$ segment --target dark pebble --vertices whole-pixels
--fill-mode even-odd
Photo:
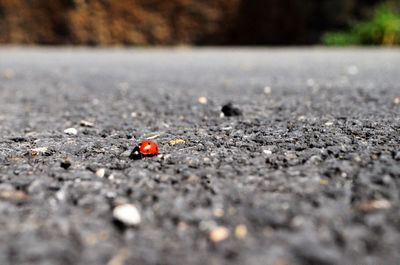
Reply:
[[[238,116],[242,115],[242,111],[238,108],[236,107],[230,102],[222,107],[221,110],[224,115],[228,117],[234,116]]]
[[[60,162],[60,166],[65,169],[68,169],[71,165],[71,161],[67,160],[64,160]]]

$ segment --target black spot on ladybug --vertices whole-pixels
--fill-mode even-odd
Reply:
[[[224,115],[228,117],[234,116],[238,116],[242,115],[242,111],[238,108],[234,106],[231,102],[230,102],[222,106],[221,110]]]
[[[143,156],[140,152],[140,150],[138,146],[136,146],[132,151],[130,155],[129,154],[129,158],[133,159],[134,160],[139,160],[143,158]]]

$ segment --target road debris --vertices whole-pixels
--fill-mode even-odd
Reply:
[[[377,200],[373,200],[359,203],[355,205],[355,209],[365,212],[370,212],[378,210],[387,209],[391,208],[391,204],[388,200],[384,199],[379,199]]]
[[[91,128],[89,127],[94,127],[94,123],[86,120],[81,120],[80,123],[81,126],[83,127],[87,127]]]
[[[183,144],[187,142],[183,139],[177,138],[178,139],[173,139],[169,141],[168,140],[168,144],[172,146],[180,144]]]
[[[238,116],[242,115],[242,111],[237,107],[233,105],[234,104],[230,102],[222,106],[221,111],[224,116],[229,117],[234,116]]]
[[[126,226],[136,226],[140,224],[141,222],[141,216],[138,210],[135,205],[131,204],[123,204],[116,206],[113,211],[113,215],[114,219],[120,222]]]
[[[21,191],[0,191],[0,199],[13,200],[24,200],[28,198],[28,196],[25,192]]]
[[[239,239],[244,239],[247,235],[248,231],[246,226],[244,224],[240,224],[235,227],[235,229],[234,233],[236,238]]]
[[[263,93],[268,95],[271,94],[272,90],[273,89],[269,86],[265,86],[263,91],[265,92]]]
[[[203,105],[204,105],[208,103],[208,99],[205,97],[203,96],[198,98],[198,102]]]
[[[217,243],[225,240],[229,237],[230,233],[229,229],[223,226],[218,226],[209,232],[208,237],[210,241]]]
[[[64,133],[68,135],[77,135],[78,132],[77,129],[73,128],[68,128],[64,130]]]
[[[60,162],[60,166],[65,169],[68,169],[72,164],[70,160],[66,159]]]
[[[39,148],[34,148],[30,150],[31,155],[34,156],[38,156],[46,153],[48,149],[47,147],[37,147]]]
[[[96,173],[96,176],[100,177],[98,178],[103,178],[105,176],[106,170],[105,168],[99,168],[101,169],[97,169],[95,175]]]

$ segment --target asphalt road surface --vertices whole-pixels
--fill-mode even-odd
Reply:
[[[118,49],[112,50],[88,49],[0,48],[0,265],[70,265],[189,264],[354,265],[399,265],[400,260],[400,50],[360,49],[329,50],[319,49]],[[129,154],[139,141],[150,137],[159,144],[160,155],[139,160],[130,159]],[[221,107],[230,102],[229,106],[221,116]]]

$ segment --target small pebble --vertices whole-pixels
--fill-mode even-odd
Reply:
[[[269,156],[270,155],[272,155],[272,151],[270,150],[263,150],[263,153]]]
[[[25,192],[21,191],[0,191],[0,199],[18,200],[23,200],[27,199],[28,195]]]
[[[37,156],[45,153],[46,151],[47,153],[48,148],[46,147],[41,147],[37,148],[31,149],[31,155],[33,156]]]
[[[327,122],[323,125],[328,126],[332,126],[334,123],[330,121],[328,122]]]
[[[141,217],[139,212],[137,208],[132,204],[123,204],[116,206],[113,211],[113,215],[114,219],[118,221],[127,226],[135,226],[139,225],[141,221]]]
[[[186,141],[182,139],[178,138],[179,139],[174,139],[169,141],[168,144],[172,146],[175,145],[180,144],[184,144]]]
[[[320,179],[319,183],[321,184],[319,185],[325,185],[323,186],[329,185],[329,181],[326,179]]]
[[[271,94],[272,90],[273,89],[269,86],[265,86],[264,89],[264,93],[268,95],[269,94]]]
[[[213,214],[215,217],[222,218],[224,215],[225,214],[224,209],[220,208],[217,208],[213,210]]]
[[[222,111],[223,115],[229,117],[234,116],[238,116],[242,115],[242,111],[239,108],[235,107],[231,102],[225,105],[221,108],[221,113]]]
[[[159,134],[156,134],[152,135],[145,137],[147,140],[150,140],[158,138],[162,135]]]
[[[400,103],[400,97],[397,97],[393,100],[394,104],[399,105]]]
[[[214,228],[208,235],[209,240],[216,243],[220,242],[227,239],[229,237],[230,233],[229,229],[225,227],[221,226]]]
[[[101,168],[96,171],[96,176],[100,177],[98,178],[103,178],[105,176],[106,170],[105,168]]]
[[[242,224],[238,225],[237,225],[235,229],[235,237],[239,239],[244,239],[247,235],[248,231],[246,226]]]
[[[205,97],[203,96],[198,98],[198,102],[203,105],[204,105],[208,103],[208,99]]]
[[[302,115],[298,117],[297,120],[300,121],[305,121],[307,119],[306,116]]]
[[[68,169],[71,165],[72,164],[71,161],[70,161],[67,159],[64,160],[60,162],[60,166],[65,169]]]
[[[80,123],[81,126],[86,127],[93,127],[94,125],[94,123],[84,120],[81,120]]]
[[[135,118],[139,115],[135,112],[131,112],[131,114],[130,114],[132,118]]]
[[[355,208],[361,211],[368,212],[374,211],[376,210],[387,209],[391,208],[391,204],[388,200],[384,199],[377,199],[379,200],[374,200],[360,203],[356,205],[355,204]]]
[[[68,135],[77,135],[78,132],[77,129],[73,128],[68,128],[64,130],[64,133]]]

